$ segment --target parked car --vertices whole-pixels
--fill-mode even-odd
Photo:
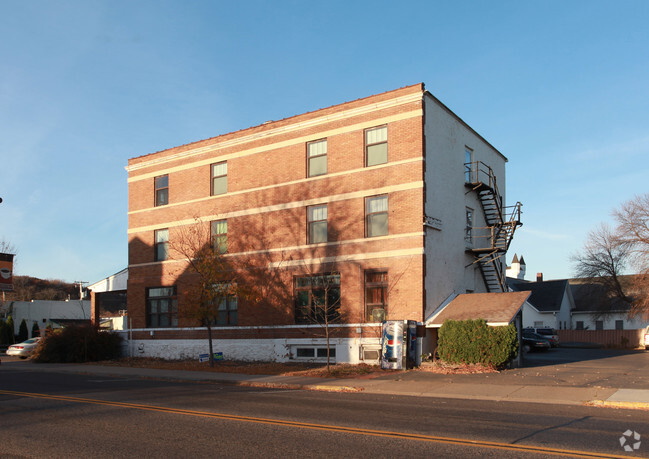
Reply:
[[[527,328],[525,329],[543,336],[546,339],[550,341],[552,347],[559,347],[559,337],[556,330],[552,328],[544,327],[546,328]]]
[[[36,337],[27,340],[21,343],[16,344],[9,346],[6,352],[6,355],[11,356],[18,356],[23,359],[25,359],[31,355],[38,345],[41,339],[40,337]]]
[[[646,350],[649,350],[649,326],[645,329],[644,338],[644,345]]]
[[[551,344],[549,340],[543,335],[538,334],[527,330],[522,331],[522,341],[521,345],[524,352],[529,352],[533,350],[548,350],[551,348]]]

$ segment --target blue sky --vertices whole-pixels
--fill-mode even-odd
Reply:
[[[17,246],[16,274],[94,282],[127,266],[127,159],[419,82],[508,157],[507,202],[523,201],[524,226],[518,231],[507,261],[516,253],[524,255],[530,280],[539,271],[548,279],[571,277],[570,254],[580,250],[586,233],[602,221],[611,221],[610,212],[622,202],[648,190],[649,161],[649,1],[634,1],[388,1],[122,1],[20,1],[0,0],[0,198],[0,237]]]

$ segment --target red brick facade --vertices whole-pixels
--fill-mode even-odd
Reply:
[[[178,330],[155,331],[157,336],[187,338],[185,327],[199,326],[194,320],[182,316],[184,300],[192,284],[192,276],[181,256],[173,250],[173,241],[198,218],[208,234],[210,221],[227,220],[227,257],[234,266],[246,266],[248,283],[258,294],[238,300],[237,324],[242,331],[221,331],[222,336],[269,337],[305,337],[308,332],[299,328],[262,332],[253,327],[268,325],[295,325],[294,277],[332,272],[340,273],[341,307],[345,323],[366,323],[364,278],[366,272],[376,270],[388,273],[387,319],[424,320],[424,236],[422,225],[424,202],[424,181],[423,84],[419,84],[392,91],[129,160],[129,255],[128,310],[134,328],[145,328],[147,324],[147,287],[176,286],[178,309]],[[388,235],[367,238],[366,197],[388,196]],[[366,167],[365,130],[387,125],[387,163]],[[327,243],[308,244],[307,207],[327,204]],[[326,174],[308,177],[308,142],[327,140]],[[211,164],[227,162],[227,193],[212,197]],[[155,261],[154,233],[162,229],[169,229],[170,252],[168,261]],[[168,204],[155,207],[155,177],[168,175]],[[353,338],[359,330],[347,326],[342,334]]]

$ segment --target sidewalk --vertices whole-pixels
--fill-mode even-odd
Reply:
[[[498,373],[463,375],[449,375],[430,373],[422,371],[395,373],[373,379],[352,378],[348,379],[337,379],[291,376],[250,375],[235,373],[165,370],[142,368],[74,364],[37,364],[29,362],[11,362],[3,361],[0,370],[41,371],[45,370],[60,373],[88,374],[103,377],[117,377],[221,383],[250,387],[309,390],[336,392],[359,392],[374,394],[463,399],[575,405],[590,405],[649,410],[649,388],[604,387],[584,382],[584,378],[570,379],[567,372],[558,379],[550,371],[534,374],[538,369],[524,369]],[[635,380],[628,383],[633,386]],[[599,381],[602,375],[598,374]]]

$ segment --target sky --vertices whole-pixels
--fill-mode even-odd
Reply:
[[[127,267],[127,160],[134,157],[421,82],[431,92],[507,157],[506,203],[523,202],[523,226],[517,231],[506,260],[510,263],[514,253],[524,256],[529,281],[540,271],[547,280],[574,276],[570,256],[582,248],[587,233],[601,222],[613,222],[611,212],[624,201],[648,192],[649,152],[649,2],[645,0],[441,1],[330,1],[83,0],[0,0],[0,198],[0,238],[16,247],[15,275],[93,283]]]

